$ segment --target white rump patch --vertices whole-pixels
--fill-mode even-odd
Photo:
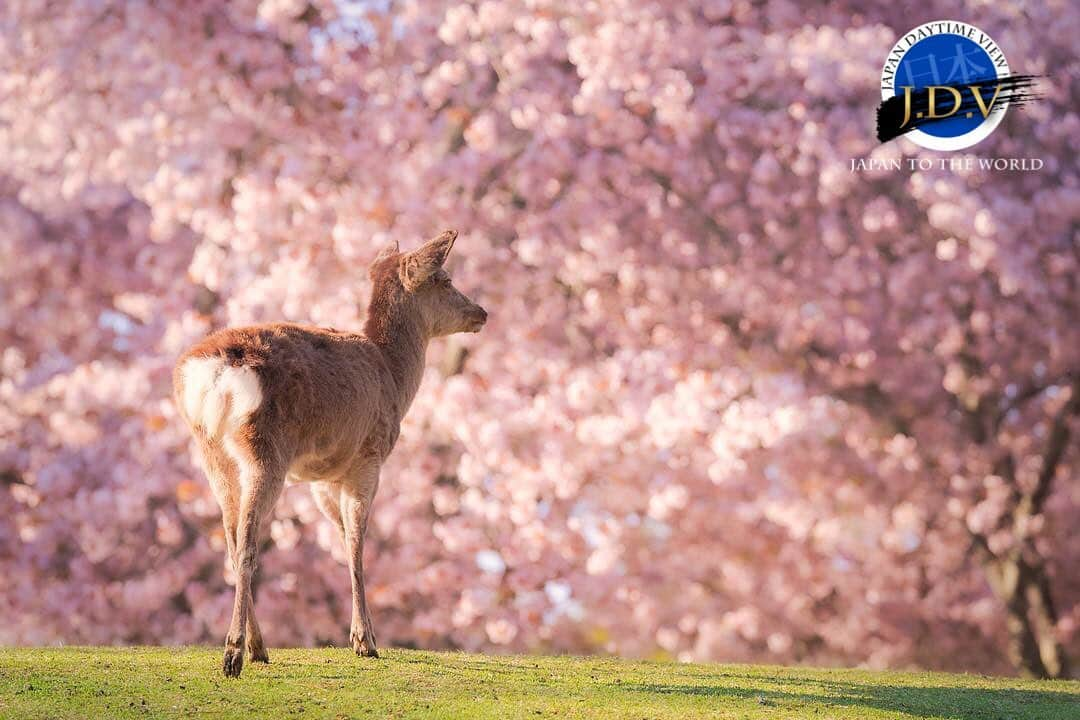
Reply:
[[[183,387],[183,394],[182,401],[185,413],[190,423],[195,426],[205,426],[203,418],[203,409],[207,395],[216,382],[217,378],[224,366],[224,361],[217,357],[191,358],[185,362],[182,369]]]
[[[184,384],[182,402],[187,416],[192,425],[202,427],[210,437],[219,437],[224,433],[230,433],[239,427],[262,404],[263,396],[259,379],[253,368],[229,366],[221,357],[190,358],[183,364],[182,375]]]

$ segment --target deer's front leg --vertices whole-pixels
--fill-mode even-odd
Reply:
[[[350,639],[356,653],[361,656],[378,657],[375,635],[365,596],[363,561],[364,538],[370,509],[378,481],[378,467],[364,473],[342,489],[340,504],[352,585],[352,614]]]

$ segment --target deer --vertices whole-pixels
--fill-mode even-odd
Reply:
[[[181,354],[172,373],[176,408],[196,440],[205,474],[221,509],[227,553],[235,574],[235,596],[231,620],[224,644],[223,672],[226,677],[240,677],[246,650],[252,662],[270,662],[255,613],[251,584],[257,563],[259,533],[287,483],[308,483],[318,508],[337,526],[348,557],[352,595],[350,641],[357,656],[378,658],[376,636],[365,596],[363,558],[365,534],[382,467],[398,439],[400,425],[421,384],[429,340],[451,334],[479,332],[488,318],[487,312],[454,287],[444,265],[458,233],[449,229],[412,252],[401,252],[396,241],[381,249],[370,266],[371,296],[361,333],[282,322],[218,330]]]

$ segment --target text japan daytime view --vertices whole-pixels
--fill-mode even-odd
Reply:
[[[262,717],[1069,720],[1080,717],[1080,437],[1080,6],[1070,2],[793,3],[788,0],[480,0],[196,0],[192,3],[14,0],[0,7],[0,718]]]

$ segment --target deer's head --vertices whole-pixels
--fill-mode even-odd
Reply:
[[[487,320],[487,312],[454,287],[449,275],[443,267],[457,236],[457,231],[448,230],[412,252],[401,253],[396,242],[384,248],[372,263],[370,273],[374,284],[371,307],[369,311],[369,323],[377,320],[376,314],[390,315],[394,313],[411,314],[419,319],[428,337],[437,337],[462,332],[478,332]]]

